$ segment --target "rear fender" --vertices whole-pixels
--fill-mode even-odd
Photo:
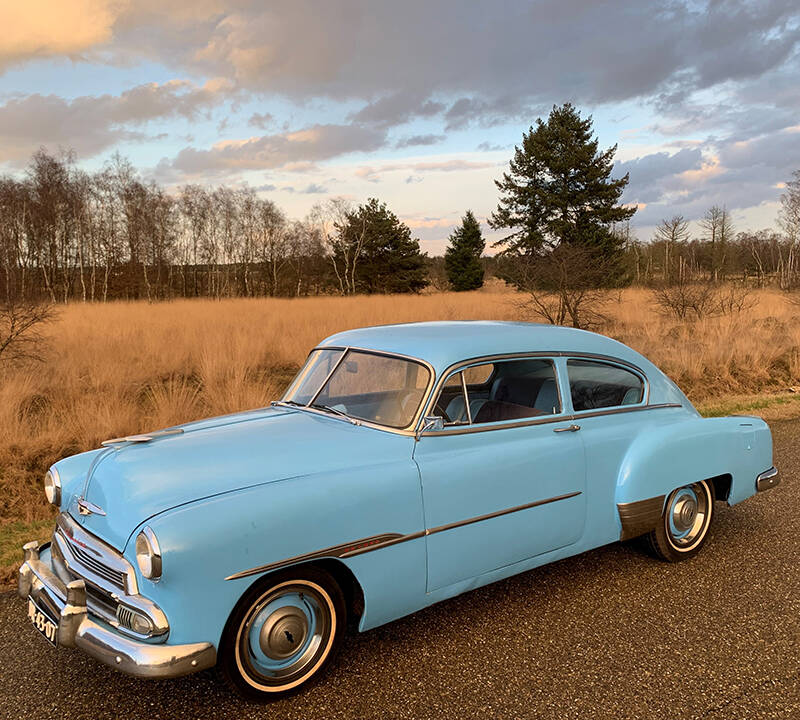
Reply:
[[[718,418],[694,418],[674,425],[657,427],[644,431],[632,444],[621,465],[616,491],[616,501],[620,519],[621,538],[626,539],[647,532],[653,528],[661,514],[666,496],[677,487],[722,476],[730,476],[730,488],[727,499],[728,505],[733,505],[755,494],[755,477],[772,466],[772,441],[768,426],[761,418],[743,417],[722,417]]]

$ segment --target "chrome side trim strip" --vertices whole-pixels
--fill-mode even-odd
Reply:
[[[430,535],[464,526],[509,514],[578,496],[582,494],[580,490],[573,492],[505,509],[463,520],[439,526],[426,530],[425,535]]]
[[[286,566],[327,557],[336,557],[340,558],[351,557],[365,552],[419,537],[425,533],[421,533],[410,535],[404,535],[396,533],[387,533],[368,537],[285,559],[249,569],[227,576],[224,580],[233,580],[252,575],[270,571]]]
[[[643,411],[655,409],[672,408],[677,408],[684,407],[679,403],[659,403],[657,404],[636,405],[630,406],[623,406],[612,408],[596,410],[580,411],[573,413],[573,419],[579,419],[600,416]]]
[[[665,499],[665,494],[638,501],[617,504],[618,511],[622,527],[620,540],[628,540],[642,535],[654,529],[661,518]]]
[[[238,579],[317,559],[336,557],[342,559],[348,558],[401,543],[512,513],[574,497],[580,495],[581,491],[573,492],[501,510],[409,534],[389,533],[366,537],[355,541],[296,556],[235,573],[224,578],[226,581]]]
[[[583,411],[567,415],[559,415],[536,417],[530,419],[510,422],[490,423],[471,426],[450,427],[437,431],[423,431],[419,433],[419,437],[456,435],[497,430],[508,428],[516,428],[536,425],[566,422],[585,418],[669,408],[679,408],[683,406],[678,403],[660,403],[662,404],[643,405],[613,408],[601,410]]]

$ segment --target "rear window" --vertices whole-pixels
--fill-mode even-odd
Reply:
[[[580,411],[640,404],[644,395],[644,383],[640,376],[619,366],[598,361],[570,359],[567,363],[571,397],[574,411]]]

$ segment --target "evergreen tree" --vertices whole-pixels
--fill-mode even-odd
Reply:
[[[356,290],[368,293],[400,293],[417,292],[428,284],[426,276],[426,255],[420,252],[418,241],[412,238],[410,228],[399,220],[386,206],[374,197],[356,209],[346,214],[344,222],[337,228],[340,238],[338,253],[348,252],[355,260],[352,264]]]
[[[445,253],[445,265],[448,278],[454,290],[459,291],[465,291],[477,289],[483,285],[484,271],[480,258],[485,246],[480,226],[471,210],[468,210],[462,220],[462,224],[451,235],[449,239],[449,245]]]
[[[521,147],[517,146],[508,171],[496,184],[501,193],[500,201],[489,222],[491,228],[511,230],[510,234],[496,243],[506,256],[531,258],[540,257],[562,244],[576,244],[595,252],[607,264],[620,260],[624,247],[619,235],[613,232],[613,225],[628,220],[636,209],[621,207],[618,203],[629,179],[627,174],[620,179],[610,179],[616,145],[602,152],[598,152],[598,140],[592,136],[592,117],[581,118],[579,111],[568,103],[560,107],[554,106],[546,123],[541,118],[524,134]],[[609,283],[618,282],[619,278],[609,278]]]

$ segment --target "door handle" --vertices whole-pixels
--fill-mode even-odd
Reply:
[[[566,432],[576,432],[580,430],[580,426],[576,424],[573,424],[566,427],[557,428],[552,431],[557,433]]]

